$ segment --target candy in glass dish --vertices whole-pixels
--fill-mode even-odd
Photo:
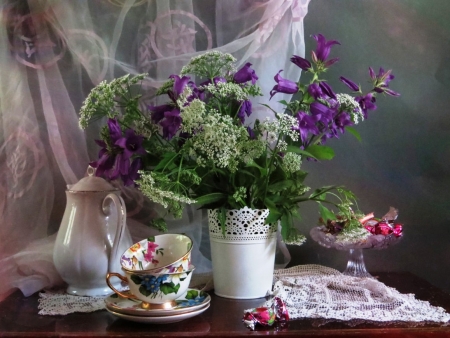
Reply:
[[[372,212],[357,219],[358,222],[353,222],[353,226],[349,226],[349,219],[343,218],[338,215],[335,220],[329,219],[325,222],[322,217],[320,220],[321,225],[314,227],[310,232],[311,238],[324,247],[348,251],[349,256],[346,268],[342,274],[358,277],[373,277],[367,270],[364,262],[363,249],[384,249],[399,242],[402,238],[403,234],[403,224],[396,221],[398,214],[398,210],[392,206],[390,209],[382,218],[376,218]]]

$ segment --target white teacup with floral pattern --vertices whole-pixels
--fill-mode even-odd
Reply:
[[[192,240],[188,236],[181,234],[161,234],[163,235],[152,236],[134,244],[123,253],[120,260],[122,269],[129,272],[148,271],[155,273],[172,273],[185,271],[189,269],[191,257],[191,252],[193,244]]]
[[[175,300],[183,295],[187,290],[195,267],[191,264],[186,271],[170,273],[157,273],[145,271],[130,271],[124,270],[126,276],[113,272],[108,272],[106,279],[108,286],[116,293],[125,298],[137,299],[142,301],[141,307],[145,309],[169,309],[177,305]],[[117,277],[129,285],[130,292],[122,292],[118,290],[110,283],[110,278]]]

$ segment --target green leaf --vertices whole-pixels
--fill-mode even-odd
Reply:
[[[283,239],[286,240],[289,238],[289,235],[292,224],[292,218],[290,214],[291,213],[284,213],[281,218],[281,234]]]
[[[362,141],[362,139],[359,133],[355,128],[348,126],[344,128],[351,134],[360,142]]]
[[[280,218],[282,214],[278,211],[275,209],[269,209],[269,215],[266,217],[265,224],[269,224],[277,222]]]
[[[273,192],[277,192],[282,191],[292,186],[295,183],[291,180],[285,180],[269,185],[268,187],[268,191]]]
[[[221,226],[222,234],[225,238],[226,224],[226,214],[227,210],[223,207],[221,207],[218,212],[218,219]]]
[[[222,193],[212,193],[210,194],[204,195],[197,198],[196,199],[197,203],[201,205],[211,204],[212,203],[217,202],[226,198],[227,196],[226,194]]]
[[[286,100],[281,100],[279,101],[278,102],[286,106],[289,104]]]
[[[307,157],[309,157],[317,159],[313,154],[307,151],[303,150],[296,146],[290,145],[288,145],[287,150],[287,152],[291,152],[306,156]]]
[[[154,169],[154,171],[156,171],[162,169],[171,161],[177,156],[177,153],[173,152],[168,152],[163,155],[163,158]]]
[[[313,157],[319,160],[329,160],[333,158],[334,157],[334,153],[333,149],[327,146],[319,145],[309,145],[306,150],[313,155]]]
[[[323,219],[325,223],[329,220],[333,220],[337,218],[336,217],[333,212],[332,213],[329,209],[322,205],[323,204],[319,202],[319,213],[322,218]]]
[[[324,186],[324,187],[317,189],[308,197],[311,199],[321,199],[324,198],[319,196],[322,195],[334,189],[336,189],[336,186]]]

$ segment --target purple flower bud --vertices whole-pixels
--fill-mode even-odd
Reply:
[[[311,68],[311,63],[307,60],[299,56],[295,55],[293,55],[290,60],[293,63],[299,67],[303,70],[306,71]]]
[[[358,85],[354,82],[353,81],[342,76],[339,78],[341,82],[342,82],[348,87],[352,90],[357,92],[361,90],[360,89]]]
[[[337,98],[331,87],[325,81],[321,81],[319,84],[320,87],[325,94],[329,96],[328,97],[332,98],[336,100]]]
[[[314,83],[308,86],[308,93],[316,100],[319,98],[323,97],[324,94],[323,93],[321,88],[318,83]]]

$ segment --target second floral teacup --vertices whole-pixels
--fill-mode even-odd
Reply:
[[[156,273],[140,271],[131,272],[124,270],[125,276],[119,273],[111,272],[108,273],[106,279],[108,286],[117,294],[125,298],[137,299],[142,301],[141,307],[145,309],[169,309],[177,305],[175,300],[183,295],[187,290],[195,268],[192,264],[186,271],[170,273]],[[129,285],[130,292],[121,292],[114,287],[110,281],[111,277],[117,277]]]
[[[148,271],[155,273],[170,273],[186,271],[190,267],[191,253],[193,242],[188,236],[181,234],[163,234],[150,237],[134,244],[123,253],[120,260],[122,269],[129,272]]]

